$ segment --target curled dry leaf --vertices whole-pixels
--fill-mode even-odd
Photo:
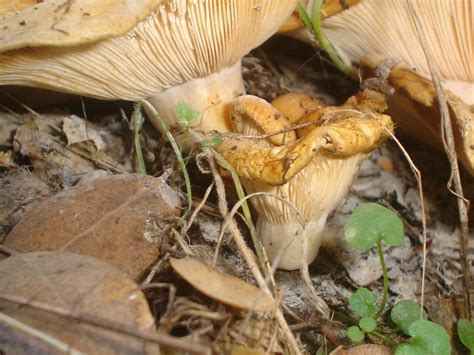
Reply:
[[[275,304],[263,291],[252,285],[245,282],[240,279],[230,275],[221,273],[213,268],[194,258],[186,258],[182,259],[170,259],[171,265],[176,272],[196,289],[209,297],[232,307],[243,310],[249,310],[259,312],[270,312],[275,308]]]
[[[172,218],[178,216],[179,200],[177,194],[160,178],[130,174],[124,175],[108,176],[81,183],[46,200],[27,213],[6,238],[5,245],[17,251],[24,252],[48,250],[69,251],[92,256],[110,263],[135,279],[159,256],[159,245],[145,240],[146,223],[147,217],[150,212],[163,218]]]
[[[68,311],[85,317],[89,315],[143,330],[153,330],[154,320],[150,312],[146,299],[135,283],[124,273],[104,262],[91,257],[65,252],[34,252],[14,255],[0,263],[0,294],[19,298]],[[22,307],[0,300],[0,312],[18,321],[53,337],[84,353],[109,354],[142,354],[146,346],[143,341],[86,324],[71,321],[53,314],[27,307]],[[0,342],[7,353],[38,353],[37,341],[30,336],[0,322]],[[55,353],[52,348],[46,353]]]

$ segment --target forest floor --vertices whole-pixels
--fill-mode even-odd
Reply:
[[[1,301],[0,311],[42,331],[41,337],[25,336],[24,329],[0,324],[0,348],[55,354],[61,343],[91,352],[112,353],[116,352],[135,353],[152,352],[155,340],[146,337],[156,331],[170,335],[168,347],[189,352],[183,343],[200,344],[218,353],[247,354],[284,351],[284,333],[274,314],[249,312],[239,299],[252,296],[240,290],[234,278],[222,280],[212,272],[195,275],[196,281],[186,279],[199,266],[171,265],[170,261],[191,255],[205,263],[211,264],[224,220],[218,206],[221,202],[207,164],[194,154],[186,159],[191,178],[194,210],[199,212],[190,221],[180,218],[186,207],[186,189],[176,158],[168,142],[146,121],[141,131],[141,141],[147,173],[154,178],[135,175],[136,156],[133,146],[134,135],[126,119],[132,116],[133,106],[126,102],[105,102],[47,93],[52,105],[43,100],[13,99],[22,89],[16,88],[0,100],[0,257],[0,278],[9,277],[10,285],[0,287],[0,294],[9,291],[28,303],[36,289],[54,310],[28,308]],[[348,306],[348,300],[358,287],[366,287],[381,296],[383,285],[379,257],[376,250],[361,252],[350,247],[344,239],[344,226],[356,207],[363,202],[377,202],[395,212],[405,224],[405,243],[400,247],[383,247],[390,283],[387,310],[400,300],[420,301],[423,264],[423,225],[418,183],[405,156],[396,143],[389,140],[362,164],[350,191],[330,218],[324,232],[325,243],[316,260],[309,268],[311,286],[332,312],[330,319],[322,319],[314,299],[299,271],[275,271],[274,276],[275,290],[287,323],[302,349],[311,354],[331,342],[332,348],[351,345],[345,330],[354,323],[354,314]],[[452,336],[456,320],[463,311],[461,270],[458,245],[459,221],[456,200],[446,188],[450,165],[442,153],[422,145],[397,129],[396,134],[422,175],[427,229],[427,247],[424,304],[430,319],[442,325]],[[305,92],[331,104],[340,104],[357,91],[359,84],[337,73],[311,49],[295,42],[276,38],[243,59],[243,71],[247,92],[269,100],[289,91]],[[255,286],[256,281],[230,230],[225,232],[215,268]],[[66,308],[67,303],[89,315],[78,331],[74,327],[78,319],[68,320],[52,311]],[[94,315],[107,316],[126,325],[114,335],[110,324],[91,325]],[[229,210],[239,201],[231,179],[223,175]],[[472,201],[474,197],[474,181],[463,171],[465,196]],[[66,262],[60,258],[64,251],[87,255],[91,259]],[[235,220],[249,246],[251,239],[243,218],[238,213]],[[42,251],[56,252],[50,261],[40,263],[32,253]],[[223,301],[221,293],[234,286],[236,301]],[[469,256],[474,271],[474,244],[471,232]],[[378,337],[368,336],[366,343],[382,344]],[[72,285],[76,293],[68,296],[61,294]],[[56,341],[44,342],[45,334],[52,334]],[[71,272],[62,278],[57,268]],[[34,90],[29,96],[47,95]],[[127,296],[131,292],[137,293],[133,301]],[[204,294],[195,282],[208,289]],[[387,314],[381,321],[391,323]],[[81,266],[90,271],[79,272]]]

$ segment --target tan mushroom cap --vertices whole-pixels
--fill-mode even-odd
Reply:
[[[39,2],[36,0],[0,0],[0,18],[2,18],[12,13],[18,12],[30,6],[35,5]]]
[[[292,124],[300,120],[302,116],[308,113],[319,109],[326,105],[324,103],[321,99],[314,98],[304,93],[291,92],[279,96],[271,102],[272,106],[284,115]]]
[[[135,100],[154,97],[167,89],[188,83],[198,78],[203,80],[201,84],[179,89],[191,99],[197,94],[203,97],[190,103],[191,107],[201,111],[243,93],[244,89],[240,73],[240,60],[242,56],[271,36],[291,13],[298,1],[260,0],[253,1],[229,0],[153,0],[146,1],[127,0],[47,0],[0,20],[0,85],[19,85],[39,87],[104,99],[116,99]],[[157,104],[176,105],[179,96],[186,103],[188,97],[169,92],[166,99],[158,100]],[[204,79],[212,75],[216,76],[209,93]],[[172,109],[165,112],[164,116],[171,116]],[[170,122],[174,120],[169,117],[163,117]],[[219,107],[219,115],[225,112]],[[213,128],[212,124],[204,130]]]
[[[162,3],[162,0],[82,0],[78,1],[48,0],[26,7],[23,0],[16,7],[21,10],[0,19],[0,52],[27,47],[51,46],[59,47],[92,43],[97,41],[122,35],[128,32],[139,22],[143,20]],[[19,1],[13,0],[13,4]]]
[[[474,104],[474,15],[473,1],[457,0],[413,0],[414,7],[427,38],[427,42],[433,55],[430,61],[439,73],[444,88],[450,91],[449,100],[457,104],[450,104],[452,111],[455,105],[458,112],[452,112],[455,116],[453,120],[458,154],[468,170],[473,174],[474,161],[473,136],[474,118],[469,106]],[[401,60],[405,68],[405,74],[410,69],[420,86],[433,88],[427,60],[419,39],[407,1],[391,0],[361,0],[359,3],[322,21],[322,28],[327,37],[347,63],[359,64],[366,58],[376,58],[370,60],[380,62],[379,58],[393,58]],[[439,112],[430,104],[421,104],[415,96],[428,91],[411,90],[411,94],[402,88],[403,94],[397,93],[395,98],[390,100],[391,116],[399,122],[402,128],[424,142],[437,147],[442,147],[439,126]],[[305,41],[314,43],[314,36],[306,30],[296,30],[293,35]],[[305,3],[308,11],[312,8],[313,0]],[[394,73],[391,80],[396,89],[401,87],[394,82]],[[423,114],[420,109],[422,105],[426,108]],[[415,102],[410,102],[411,95]],[[453,96],[458,96],[464,103]]]
[[[264,113],[274,111],[266,101],[250,96],[242,96],[234,101],[233,107],[238,107],[238,126],[243,136],[226,137],[223,142],[217,149],[234,167],[240,176],[248,193],[265,192],[281,197],[293,205],[306,220],[304,231],[294,210],[283,202],[271,196],[263,195],[251,200],[259,214],[257,225],[257,233],[271,260],[279,259],[278,267],[290,270],[300,268],[303,261],[309,264],[317,255],[321,241],[320,235],[326,223],[327,216],[339,203],[346,193],[358,169],[359,164],[375,148],[384,142],[393,130],[393,125],[389,117],[374,111],[367,113],[357,110],[358,105],[365,109],[373,104],[374,97],[384,98],[373,94],[370,90],[366,90],[357,97],[353,97],[340,107],[328,107],[319,109],[318,120],[313,127],[297,138],[291,137],[277,145],[270,140],[256,137],[264,132],[277,132],[289,126],[286,117],[279,118],[280,127],[274,121],[267,126],[268,120]],[[304,238],[308,239],[308,249],[307,260],[303,259],[302,248]],[[242,106],[249,105],[247,117],[242,117]],[[367,103],[365,98],[372,103]],[[260,109],[254,109],[258,105]]]
[[[396,90],[394,95],[388,99],[389,113],[398,119],[400,126],[426,144],[436,148],[442,149],[441,134],[441,127],[438,98],[433,83],[415,72],[401,62],[392,68],[388,76],[388,84]],[[472,107],[468,105],[450,91],[444,90],[453,126],[456,149],[459,158],[470,173],[474,176],[474,114]],[[379,56],[372,56],[362,59],[363,76],[370,77],[379,65],[384,62],[384,58]]]
[[[420,74],[429,77],[429,70],[426,58],[419,40],[407,1],[393,0],[361,0],[360,3],[323,21],[322,25],[325,33],[331,42],[346,59],[357,64],[363,57],[373,54],[379,54],[385,57],[396,56],[401,59]],[[427,37],[427,42],[430,46],[433,53],[432,63],[445,81],[474,82],[473,49],[473,12],[472,1],[458,0],[414,0],[413,3]]]

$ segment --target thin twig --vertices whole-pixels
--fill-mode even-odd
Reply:
[[[422,178],[421,173],[414,163],[406,150],[400,142],[395,136],[392,132],[386,129],[387,132],[396,143],[409,163],[411,169],[414,174],[417,181],[419,193],[420,205],[422,221],[423,252],[422,267],[422,280],[420,305],[420,317],[423,316],[424,297],[425,289],[426,272],[427,254],[427,234],[426,217],[426,213],[424,201],[424,194],[423,189]]]
[[[456,196],[458,205],[460,224],[460,232],[458,236],[460,251],[460,259],[463,275],[463,292],[465,307],[465,317],[472,320],[472,308],[470,295],[471,273],[467,255],[469,232],[469,221],[468,217],[469,201],[464,198],[463,189],[460,176],[457,156],[455,146],[452,124],[446,99],[439,76],[436,69],[433,64],[433,55],[429,46],[423,27],[413,4],[412,0],[407,1],[426,60],[430,71],[432,81],[436,91],[441,115],[441,135],[443,143],[451,168],[451,173],[447,185],[449,191]]]
[[[324,126],[330,123],[331,120],[342,120],[348,117],[340,115],[343,113],[348,114],[354,114],[356,117],[363,118],[367,116],[367,114],[361,112],[353,109],[342,109],[337,111],[324,114],[317,120],[293,125],[291,127],[272,132],[273,133],[259,134],[246,134],[230,132],[214,132],[217,136],[225,138],[234,138],[257,139],[265,139],[285,133],[293,131],[310,126],[318,126],[316,127]],[[326,110],[328,107],[325,107]]]
[[[0,294],[0,299],[21,305],[40,310],[74,321],[89,324],[101,328],[109,330],[143,340],[152,342],[160,345],[166,347],[179,350],[193,354],[202,354],[211,355],[210,349],[201,344],[184,341],[183,340],[169,335],[146,331],[121,323],[98,317],[94,315],[85,315],[58,307],[30,300],[24,297],[14,295]]]
[[[206,203],[209,196],[214,186],[214,182],[208,186],[208,187],[202,199],[199,203],[195,208],[192,214],[181,233],[184,234],[188,231],[198,214]]]
[[[263,276],[260,271],[252,253],[239,230],[234,219],[231,219],[229,223],[229,228],[240,251],[255,279],[260,288],[273,300],[275,300]],[[211,148],[204,148],[205,153],[207,154],[209,163],[213,174],[216,185],[216,190],[219,197],[218,206],[222,216],[226,217],[229,211],[228,210],[224,185],[222,178],[218,172],[213,159]],[[298,344],[286,321],[279,307],[275,312],[275,317],[279,324],[285,338],[291,354],[297,355],[301,354]]]
[[[261,196],[269,196],[274,198],[280,201],[288,206],[295,214],[302,227],[305,228],[306,223],[304,217],[293,204],[289,201],[281,197],[271,193],[263,192],[256,192],[246,196],[238,201],[233,207],[228,215],[225,220],[220,233],[214,256],[213,265],[215,266],[219,252],[220,246],[225,232],[230,220],[231,220],[237,211],[246,200],[254,197]]]
[[[68,354],[77,355],[85,354],[69,345],[54,337],[17,320],[17,319],[10,317],[4,313],[0,313],[0,321],[11,327],[15,328],[23,332],[44,342],[58,350]]]

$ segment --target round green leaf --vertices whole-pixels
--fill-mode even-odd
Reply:
[[[347,329],[347,334],[350,339],[355,343],[359,343],[363,341],[364,337],[364,333],[362,332],[358,326],[352,326]]]
[[[364,317],[359,320],[359,327],[365,332],[369,332],[369,333],[375,330],[377,324],[375,319],[370,317]]]
[[[369,290],[365,288],[359,288],[349,299],[349,305],[352,310],[362,317],[370,317],[375,318],[377,311],[377,297]]]
[[[419,319],[411,324],[408,331],[409,335],[412,337],[411,342],[399,345],[396,349],[394,355],[418,355],[422,354],[451,355],[451,348],[449,336],[443,327],[430,321],[422,319]]]
[[[474,323],[473,323],[466,319],[460,319],[457,324],[457,332],[459,337],[461,341],[471,352],[471,354],[474,353]]]
[[[411,324],[416,321],[420,319],[420,308],[418,304],[414,301],[410,300],[399,301],[392,309],[391,312],[391,318],[394,323],[398,325],[405,334],[409,334],[408,331]],[[427,317],[425,312],[423,310],[423,318],[426,319]]]
[[[388,244],[394,246],[399,246],[403,244],[404,236],[404,230],[402,221],[395,213],[380,205],[375,203],[365,203],[359,205],[354,211],[349,220],[345,226],[345,237],[351,246],[357,249],[364,250],[368,250],[375,246],[380,240],[384,240]]]

